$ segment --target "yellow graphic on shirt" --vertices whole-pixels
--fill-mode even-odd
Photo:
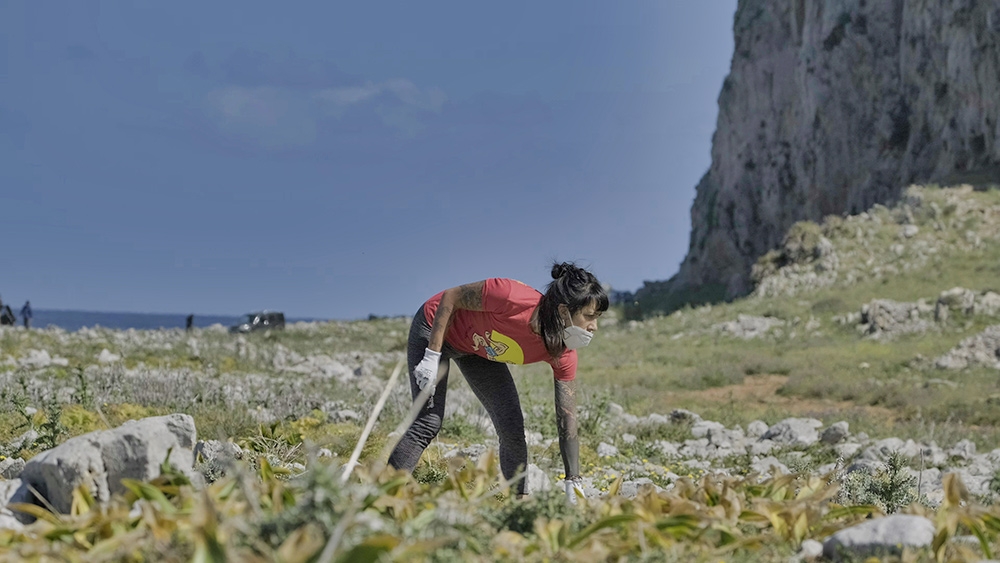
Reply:
[[[481,348],[485,350],[488,359],[500,362],[516,364],[524,364],[524,356],[523,351],[516,341],[494,330],[495,331],[486,331],[483,336],[475,332],[473,335],[473,350],[478,352]]]

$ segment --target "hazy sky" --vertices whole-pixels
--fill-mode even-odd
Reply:
[[[631,290],[674,274],[687,249],[694,187],[709,166],[718,95],[733,51],[732,22],[737,0],[562,1],[544,2],[147,2],[49,3],[7,0],[0,7],[0,297],[18,307],[27,298],[39,309],[235,314],[266,307],[294,316],[348,319],[375,314],[411,314],[429,296],[446,287],[494,276],[515,278],[542,289],[552,260],[577,260],[616,289]]]

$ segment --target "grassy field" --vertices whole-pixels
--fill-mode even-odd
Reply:
[[[405,348],[408,318],[292,325],[287,331],[234,336],[220,329],[149,331],[0,330],[0,361],[4,361],[0,405],[0,455],[26,459],[73,436],[144,416],[186,411],[195,418],[200,438],[234,441],[247,451],[247,463],[200,496],[174,483],[160,483],[164,496],[145,490],[122,502],[145,498],[157,513],[145,524],[85,512],[26,533],[0,532],[0,553],[44,561],[43,555],[86,561],[92,545],[118,536],[107,531],[114,520],[142,541],[104,560],[142,560],[158,550],[179,561],[198,557],[299,561],[322,560],[321,549],[342,533],[334,550],[341,560],[415,559],[426,560],[611,560],[618,551],[635,561],[785,561],[805,538],[819,538],[870,513],[832,505],[833,483],[815,483],[805,474],[771,482],[694,474],[674,483],[651,471],[653,481],[674,487],[669,495],[595,501],[568,511],[559,495],[541,494],[517,504],[496,488],[496,465],[455,462],[430,448],[414,476],[368,475],[409,406],[408,387],[399,383],[365,448],[357,482],[341,486],[332,475],[354,447],[369,409]],[[610,490],[617,480],[595,454],[598,444],[621,434],[607,417],[611,402],[638,416],[686,409],[730,427],[761,420],[771,425],[790,416],[819,418],[827,425],[846,420],[852,432],[948,445],[970,438],[982,452],[1000,447],[1000,373],[991,366],[942,371],[932,361],[999,319],[960,311],[918,333],[876,340],[860,333],[853,315],[874,298],[935,303],[941,292],[959,286],[981,292],[1000,289],[1000,193],[929,187],[893,209],[878,207],[861,217],[828,219],[824,224],[798,227],[809,245],[826,236],[837,255],[835,280],[795,286],[785,294],[745,298],[627,322],[623,310],[608,311],[592,344],[580,352],[582,455],[587,471]],[[528,430],[543,435],[530,459],[556,478],[560,467],[554,419],[551,371],[546,365],[513,366]],[[483,412],[453,365],[449,396],[460,412],[446,418],[438,443],[461,445],[488,443],[492,437]],[[940,524],[950,538],[978,522],[994,551],[1000,523],[972,510],[957,484],[950,503],[934,512],[918,505],[908,509],[937,519],[970,518],[964,528]],[[660,470],[690,472],[641,447],[646,439],[683,440],[686,428],[657,430],[620,455],[657,463]],[[742,315],[773,318],[783,323],[760,338],[741,339],[719,328]],[[983,552],[944,544],[935,550],[909,554],[902,560],[973,560]],[[814,267],[811,255],[788,262],[797,247],[761,260],[771,274]],[[83,540],[60,536],[47,526],[74,528]],[[38,434],[32,441],[9,445],[30,428]],[[315,453],[325,447],[333,456],[317,462]],[[97,360],[105,349],[118,358],[103,363]],[[917,226],[918,234],[900,235],[905,225]],[[45,350],[49,361],[26,362]],[[814,465],[831,460],[816,452]],[[303,465],[311,470],[291,480]]]
[[[985,449],[1000,447],[1000,411],[997,407],[1000,379],[993,368],[976,368],[955,372],[923,367],[921,360],[941,356],[965,338],[998,321],[994,317],[955,315],[936,330],[880,342],[860,336],[855,326],[835,323],[833,317],[856,311],[876,297],[910,302],[924,297],[933,303],[942,291],[958,286],[979,290],[998,288],[996,273],[1000,265],[1000,245],[991,244],[970,253],[939,256],[922,273],[860,283],[847,288],[826,288],[809,295],[747,299],[728,304],[679,311],[671,315],[633,323],[605,324],[591,346],[581,352],[581,385],[584,395],[609,398],[634,413],[665,412],[681,407],[728,425],[745,424],[757,418],[771,423],[790,414],[816,417],[828,423],[847,419],[853,429],[873,435],[945,441],[966,436]],[[789,323],[780,336],[745,341],[712,331],[711,326],[736,318],[739,314],[776,317]],[[542,398],[549,393],[543,367],[522,369],[521,390]],[[757,382],[780,380],[774,396],[752,398]],[[805,330],[810,319],[820,322],[818,330]]]
[[[958,286],[980,291],[1000,289],[1000,247],[994,238],[974,248],[938,252],[917,270],[787,296],[743,298],[734,302],[679,310],[670,315],[624,322],[621,310],[608,311],[591,346],[581,351],[579,379],[585,405],[611,401],[638,415],[684,408],[730,426],[758,419],[770,422],[791,412],[819,418],[828,423],[842,419],[868,434],[918,438],[932,430],[940,435],[969,434],[982,448],[996,448],[1000,411],[995,406],[1000,384],[995,369],[977,368],[954,372],[922,366],[998,319],[957,313],[931,331],[882,342],[861,336],[854,325],[834,321],[876,298],[934,302],[942,291]],[[267,402],[270,393],[250,393],[245,403],[226,402],[211,395],[228,382],[242,382],[247,387],[283,388],[295,405],[276,418],[285,422],[309,415],[325,401],[339,399],[346,405],[363,406],[379,391],[328,379],[302,376],[275,368],[275,356],[365,356],[369,372],[383,379],[405,348],[408,318],[318,324],[307,329],[235,337],[222,331],[200,330],[195,338],[177,330],[146,336],[100,329],[84,336],[59,332],[6,330],[0,333],[0,355],[12,358],[26,357],[30,350],[44,350],[66,360],[66,365],[37,369],[10,367],[0,401],[9,420],[19,416],[12,401],[19,396],[30,399],[39,410],[51,397],[50,386],[72,386],[77,399],[115,399],[103,410],[110,422],[117,422],[116,408],[126,403],[138,412],[158,413],[181,409],[194,415],[205,436],[234,438],[252,434],[257,424],[244,407]],[[552,399],[551,376],[547,365],[513,367],[523,402],[545,409]],[[743,315],[777,318],[787,324],[763,338],[743,340],[712,328]],[[882,210],[886,223],[868,231],[862,245],[873,259],[904,261],[886,250],[897,238],[891,210]],[[959,238],[980,219],[965,218],[953,227],[931,234],[939,243]],[[962,194],[982,209],[1000,203],[996,191]],[[379,430],[390,429],[405,407],[405,388],[402,402],[391,403]],[[843,256],[862,246],[853,236],[832,239]],[[122,357],[119,363],[101,366],[94,360],[105,348]],[[446,426],[442,438],[462,438],[470,430],[457,423]],[[116,371],[138,373],[134,386],[116,380]],[[538,432],[553,434],[547,411],[536,424]],[[746,401],[746,394],[759,395],[762,386],[774,390],[774,395]],[[945,190],[927,189],[947,209]],[[10,423],[0,428],[0,439],[13,437]],[[460,377],[452,377],[451,388],[468,389]],[[981,228],[995,238],[997,227],[991,223]],[[117,384],[124,389],[117,393],[108,388]],[[844,225],[826,230],[846,232]],[[931,218],[921,224],[928,232]]]

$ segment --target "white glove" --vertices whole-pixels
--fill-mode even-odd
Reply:
[[[425,390],[428,386],[433,387],[436,383],[441,353],[427,348],[423,358],[419,364],[414,368],[414,377],[418,387],[421,391]]]
[[[578,503],[578,498],[585,498],[585,494],[583,488],[583,482],[578,478],[576,479],[568,479],[564,481],[565,490],[568,504],[574,505]]]

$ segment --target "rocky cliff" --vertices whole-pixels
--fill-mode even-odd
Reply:
[[[668,284],[673,288],[724,287],[730,297],[752,290],[749,273],[757,258],[778,245],[792,224],[800,220],[818,220],[827,215],[856,213],[876,203],[890,203],[911,183],[943,183],[1000,184],[1000,0],[739,0],[734,22],[735,49],[729,74],[722,87],[710,169],[700,181],[691,213],[692,227],[689,251],[677,276]]]

